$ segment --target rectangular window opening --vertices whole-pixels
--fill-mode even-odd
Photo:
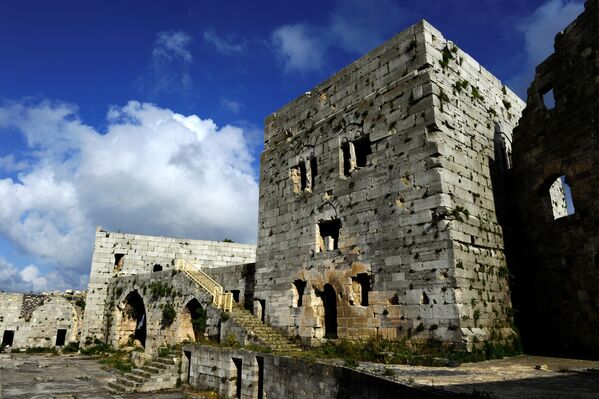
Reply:
[[[554,108],[555,108],[555,99],[553,89],[551,86],[546,86],[548,87],[543,88],[540,93],[542,97],[542,101],[546,109],[550,110]]]
[[[339,245],[338,246],[339,234],[341,224],[339,219],[332,220],[322,221],[318,223],[319,235],[319,251],[323,252],[331,250],[338,249]]]
[[[242,385],[242,359],[238,358],[232,358],[232,360],[236,369],[236,395],[235,397],[240,399],[241,397]]]
[[[236,303],[239,303],[240,299],[240,290],[231,290],[230,292],[232,293],[233,299]]]
[[[342,166],[343,176],[349,177],[350,175],[351,164],[350,147],[350,143],[348,142],[343,142],[341,146],[342,158]]]
[[[14,337],[14,330],[5,330],[3,334],[2,345],[4,347],[13,345]]]
[[[63,346],[65,345],[67,329],[58,329],[57,332],[56,341],[55,346]]]
[[[369,156],[372,154],[371,144],[368,136],[363,138],[358,140],[353,143],[355,152],[356,160],[356,167],[364,167],[368,165]]]
[[[264,397],[264,358],[262,357],[258,357],[257,355],[256,359],[258,367],[258,392],[257,399],[263,399]]]
[[[187,380],[184,382],[188,382],[186,383],[191,384],[191,363],[192,365],[191,358],[191,352],[189,351],[184,351],[184,354],[187,361],[187,369],[186,376]]]
[[[126,255],[119,253],[115,253],[114,255],[115,259],[114,266],[114,272],[116,273],[123,269],[124,263],[124,256]]]
[[[316,177],[318,174],[318,168],[317,164],[316,159],[315,157],[311,157],[310,160],[310,165],[311,185],[313,189],[316,183]]]
[[[353,284],[356,284],[356,288],[353,290],[359,290],[360,304],[362,306],[368,306],[369,304],[368,296],[371,289],[371,276],[365,273],[359,273],[356,277],[352,277]]]

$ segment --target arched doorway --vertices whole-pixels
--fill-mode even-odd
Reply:
[[[137,291],[132,291],[127,295],[120,308],[121,310],[120,321],[118,331],[118,345],[121,346],[134,344],[137,340],[141,346],[145,348],[146,336],[146,327],[147,323],[145,307],[142,298]]]
[[[182,342],[187,340],[198,341],[203,337],[206,329],[206,312],[197,299],[193,298],[186,305],[179,316],[179,322],[178,341]]]
[[[324,319],[325,331],[324,338],[337,338],[337,295],[335,289],[329,284],[324,285],[324,291],[320,294],[323,302],[324,310]]]

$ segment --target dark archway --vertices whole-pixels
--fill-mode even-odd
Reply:
[[[206,311],[197,299],[193,298],[187,303],[179,317],[179,330],[178,334],[179,338],[179,342],[181,342],[192,339],[194,341],[199,341],[204,335],[206,328]]]
[[[123,302],[118,334],[118,345],[128,345],[137,341],[145,348],[147,323],[145,307],[142,298],[137,291],[133,291],[128,294]]]
[[[329,284],[324,285],[324,291],[320,294],[323,302],[325,316],[324,314],[325,330],[324,338],[337,338],[337,295],[335,289]]]

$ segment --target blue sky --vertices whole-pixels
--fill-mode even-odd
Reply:
[[[0,290],[29,291],[86,286],[96,224],[115,231],[209,239],[231,238],[241,242],[255,242],[258,193],[257,178],[263,118],[409,25],[425,18],[524,98],[535,65],[552,52],[553,36],[583,10],[582,0],[524,0],[325,1],[127,1],[0,1],[0,244]]]

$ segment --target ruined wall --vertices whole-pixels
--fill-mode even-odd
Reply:
[[[0,292],[0,340],[6,340],[12,331],[13,336],[12,343],[12,348],[39,347],[49,348],[57,345],[57,337],[59,329],[65,330],[64,335],[64,344],[78,341],[81,330],[82,309],[75,305],[75,301],[72,296],[70,300],[61,295],[38,295]]]
[[[312,398],[342,398],[351,399],[374,398],[404,399],[444,398],[446,394],[430,390],[402,385],[389,380],[358,372],[349,368],[308,361],[297,358],[281,357],[270,354],[252,352],[241,349],[220,348],[203,346],[187,346],[183,348],[182,381],[187,382],[196,389],[215,391],[222,398],[240,398],[244,399],[267,398],[305,399]],[[237,372],[240,365],[241,373]]]
[[[508,169],[511,131],[524,107],[521,101],[468,55],[443,38],[440,33],[424,21],[414,25],[265,119],[265,147],[261,160],[259,228],[256,270],[256,312],[265,310],[268,323],[314,343],[326,336],[358,337],[378,334],[390,338],[411,333],[465,344],[508,334],[509,297],[501,228],[496,219],[493,170]]]
[[[528,90],[527,106],[514,136],[513,151],[514,171],[513,196],[518,209],[513,222],[515,251],[510,263],[515,277],[515,300],[520,312],[519,323],[527,351],[590,356],[599,354],[599,235],[598,228],[599,221],[599,1],[593,0],[585,2],[585,12],[555,38],[555,53],[537,67],[535,79]],[[565,176],[565,181],[570,187],[574,208],[564,212],[564,193],[560,176]],[[553,93],[554,105],[550,98],[550,89]]]
[[[83,338],[92,337],[104,339],[106,335],[106,306],[109,302],[107,291],[113,279],[120,276],[150,274],[156,269],[169,272],[173,270],[175,258],[182,257],[187,259],[207,271],[221,267],[254,262],[256,245],[209,241],[147,236],[142,235],[107,232],[98,227],[96,231],[96,237],[89,284],[86,311],[86,317],[82,334]]]
[[[126,275],[112,279],[108,287],[104,331],[106,332],[107,342],[114,347],[132,346],[142,344],[148,356],[155,353],[159,347],[187,341],[193,341],[204,338],[202,334],[198,334],[194,331],[191,321],[189,304],[196,300],[206,313],[206,335],[211,336],[218,336],[218,326],[222,312],[208,305],[212,304],[212,296],[181,272],[170,270],[148,274]],[[140,323],[144,324],[145,334],[145,339],[137,343],[136,330]],[[164,310],[166,305],[174,311],[174,318],[170,323],[164,317]],[[131,295],[140,296],[141,306],[130,300]],[[140,311],[143,311],[143,321],[140,315]]]

